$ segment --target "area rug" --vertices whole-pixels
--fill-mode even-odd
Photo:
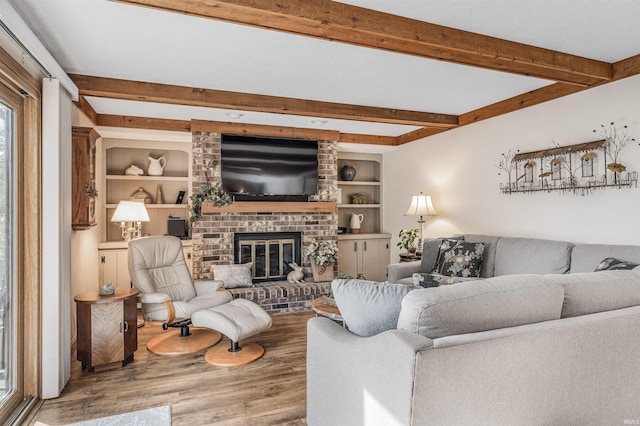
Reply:
[[[131,426],[171,426],[171,409],[170,405],[156,407],[117,415],[90,420],[69,424],[66,426],[120,426],[124,425]]]

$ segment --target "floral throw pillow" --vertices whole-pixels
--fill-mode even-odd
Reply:
[[[640,264],[625,261],[613,258],[606,258],[596,267],[595,272],[606,270],[630,270],[634,269],[640,265]]]
[[[474,243],[457,240],[443,239],[440,245],[435,267],[432,272],[453,277],[479,277],[483,259],[484,247],[484,243]]]
[[[430,287],[436,287],[441,285],[445,285],[468,281],[477,280],[481,278],[473,277],[467,277],[469,278],[448,276],[434,273],[414,273],[412,276],[413,285],[427,288]]]

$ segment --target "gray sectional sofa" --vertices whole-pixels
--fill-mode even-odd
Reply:
[[[408,285],[334,280],[333,288],[336,301],[347,323],[349,330],[326,318],[312,318],[308,323],[307,380],[307,421],[310,426],[351,425],[575,425],[637,424],[640,418],[640,270],[590,272],[607,256],[640,263],[640,247],[629,246],[581,245],[552,241],[490,237],[484,273],[486,279],[432,288],[418,288]],[[487,239],[481,236],[467,236],[468,240]],[[539,272],[531,269],[536,262],[541,267]],[[408,269],[405,263],[399,269]]]

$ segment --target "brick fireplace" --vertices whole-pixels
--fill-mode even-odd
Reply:
[[[301,237],[301,254],[313,239],[337,241],[337,213],[295,212],[282,212],[275,211],[266,213],[246,212],[224,212],[213,214],[204,214],[202,219],[192,225],[193,251],[193,279],[214,279],[211,266],[215,264],[231,264],[235,262],[234,240],[236,233],[299,233]],[[255,289],[247,294],[248,289],[233,291],[235,297],[252,298],[258,290],[277,308],[267,309],[273,312],[309,308],[311,299],[327,293],[327,284],[313,284],[312,273],[307,260],[302,256],[302,262],[305,267],[305,281],[310,284],[295,285],[279,282],[256,284]],[[220,164],[221,134],[212,132],[194,131],[192,135],[193,147],[192,153],[193,161],[192,169],[193,193],[200,192],[200,185],[207,182],[207,176],[212,184],[220,182]],[[318,194],[312,197],[311,201],[337,201],[337,144],[333,141],[318,141]],[[288,300],[293,298],[297,299],[292,301],[293,306],[288,306]]]

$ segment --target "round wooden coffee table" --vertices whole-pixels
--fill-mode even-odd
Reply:
[[[312,301],[312,308],[316,315],[316,317],[320,315],[341,323],[346,329],[346,324],[338,308],[335,306],[330,305],[323,302],[323,298],[319,297]]]

